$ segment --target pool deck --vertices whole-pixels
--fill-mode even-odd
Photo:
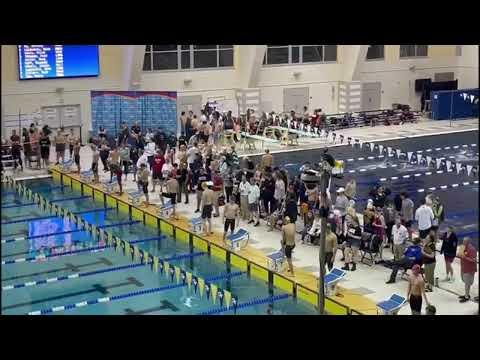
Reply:
[[[359,264],[356,272],[348,272],[346,279],[340,282],[339,296],[331,296],[334,300],[364,314],[376,314],[376,303],[385,299],[394,293],[406,296],[407,282],[398,278],[396,284],[386,285],[390,270],[380,265],[369,266],[364,264]],[[457,131],[478,130],[478,118],[453,122],[450,128],[450,121],[422,121],[416,124],[407,124],[400,126],[380,126],[373,128],[367,127],[336,132],[347,137],[357,138],[363,141],[378,141],[446,133]],[[433,293],[427,293],[430,302],[436,306],[438,314],[478,314],[478,304],[471,301],[463,304],[458,303],[457,295],[463,294],[463,284],[460,279],[458,258],[454,263],[455,279],[453,283],[440,282],[440,288],[435,288]],[[259,227],[254,227],[242,221],[239,226],[251,232],[249,245],[237,253],[252,262],[267,267],[266,255],[280,249],[280,231],[268,232],[263,220]],[[295,269],[295,277],[286,277],[313,291],[317,290],[318,264],[318,248],[302,244],[298,242],[292,259]],[[177,204],[177,215],[181,219],[168,221],[180,228],[190,231],[189,221],[194,213],[196,199],[195,194],[190,194],[190,205]],[[279,152],[304,150],[326,146],[337,146],[318,139],[302,139],[299,146],[284,148],[269,146],[272,153]],[[200,237],[220,247],[226,247],[222,239],[223,225],[220,218],[212,218],[214,235]],[[84,146],[81,150],[81,169],[90,169],[91,156],[89,148]],[[445,273],[443,257],[437,256],[436,276],[442,279]],[[137,190],[130,174],[129,179],[124,185],[124,190]],[[478,296],[478,271],[472,289],[472,296]],[[153,215],[158,214],[154,206],[140,208]],[[157,204],[161,203],[157,194],[151,194],[151,202]],[[385,248],[383,255],[385,259],[392,258],[391,250]],[[112,196],[128,203],[126,194]],[[404,306],[399,314],[409,314],[409,306]],[[109,178],[109,174],[100,171],[100,180]],[[343,265],[338,254],[334,264],[338,267]],[[261,154],[262,152],[251,150],[239,154]],[[36,176],[46,173],[41,170],[33,170]],[[22,174],[22,178],[29,177],[29,169]],[[78,177],[74,173],[69,176]]]

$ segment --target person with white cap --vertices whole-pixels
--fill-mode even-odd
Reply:
[[[345,195],[344,192],[345,188],[341,187],[337,189],[337,194],[335,202],[334,209],[339,210],[342,217],[342,223],[344,222],[346,214],[346,210],[349,204],[349,201]]]

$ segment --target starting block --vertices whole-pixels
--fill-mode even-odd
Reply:
[[[118,183],[114,180],[110,181],[106,181],[101,183],[102,187],[106,193],[110,194],[114,192],[115,187],[117,184]]]
[[[397,294],[393,294],[390,298],[377,304],[377,308],[381,310],[384,315],[396,315],[402,307],[406,304],[407,300],[406,298],[401,296]]]
[[[73,160],[68,160],[59,164],[60,170],[64,171],[65,172],[69,172],[73,170],[71,169],[74,163]]]
[[[248,242],[249,238],[249,232],[244,229],[240,229],[235,233],[226,237],[227,243],[229,245],[230,249],[236,251],[236,250],[240,250],[244,247],[245,247]]]
[[[136,190],[138,191],[127,191],[128,200],[132,202],[132,204],[136,205],[140,204],[141,200],[141,196],[143,195],[143,192]]]
[[[80,179],[88,183],[93,182],[94,178],[94,174],[92,170],[88,170],[80,173]]]
[[[330,295],[332,293],[336,286],[339,281],[343,279],[346,275],[346,271],[337,268],[333,268],[329,273],[325,275],[324,283],[326,295]]]
[[[159,206],[158,209],[158,215],[165,218],[169,218],[172,215],[173,211],[173,204],[172,206],[171,202],[168,202],[163,205],[164,206]]]
[[[199,218],[195,218],[190,220],[190,223],[192,227],[193,232],[196,233],[200,233],[202,230],[203,220],[200,216]]]
[[[267,256],[267,262],[269,270],[277,271],[278,272],[282,272],[285,263],[285,259],[286,259],[284,254],[281,250],[279,251],[271,254]]]

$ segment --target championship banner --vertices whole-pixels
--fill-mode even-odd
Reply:
[[[123,241],[124,247],[124,255],[126,256],[130,256],[131,252],[130,248],[130,244],[126,241]]]
[[[154,256],[153,259],[153,270],[156,274],[158,272],[159,258],[156,256]]]
[[[467,175],[470,175],[471,171],[473,167],[474,166],[468,165],[467,166]]]
[[[472,170],[471,171],[471,176],[477,176],[478,172],[478,168],[477,166],[473,166]]]
[[[230,307],[232,298],[232,294],[228,291],[227,290],[223,290],[223,292],[226,308],[227,306],[227,310]]]
[[[364,146],[369,150],[370,148],[370,143],[368,142],[364,142],[363,145]]]
[[[413,154],[413,152],[407,152],[407,158],[409,162]]]
[[[133,246],[134,261],[138,261],[140,257],[140,250],[138,246]]]
[[[376,149],[375,148],[376,144],[372,143],[370,143],[370,148],[372,152]]]
[[[416,153],[413,153],[413,154],[411,158],[410,162],[414,164],[418,164],[418,158]]]
[[[451,163],[450,169],[448,170],[455,171],[456,171],[456,161],[452,160]]]
[[[93,231],[92,224],[88,223],[87,224],[87,229],[89,233],[92,233]]]
[[[97,239],[98,240],[100,241],[101,240],[100,235],[100,230],[97,226],[93,225],[92,228],[94,235]]]
[[[179,267],[175,266],[174,267],[175,276],[176,280],[176,283],[179,284],[180,280],[181,269]]]
[[[383,147],[383,145],[379,145],[379,153],[382,154],[383,154],[384,145]]]
[[[182,269],[181,271],[181,275],[182,283],[184,286],[186,283],[186,271]]]
[[[148,265],[149,261],[149,253],[147,251],[143,251],[143,263],[146,265]]]
[[[387,147],[388,156],[390,157],[392,153],[392,148],[391,147]]]
[[[427,162],[427,166],[429,166],[431,162],[432,158],[433,157],[427,156],[426,155]]]
[[[447,159],[446,164],[447,171],[450,171],[451,169],[452,162],[449,160],[448,161]]]
[[[175,270],[173,266],[170,266],[170,282],[173,282],[173,279],[175,275]]]
[[[400,149],[396,149],[397,158],[399,159],[401,154],[401,150]]]
[[[210,287],[211,294],[214,305],[216,303],[217,293],[218,293],[218,289],[217,285],[213,284],[211,284]]]
[[[439,169],[440,167],[441,161],[443,160],[439,159],[436,159],[436,168]]]
[[[113,243],[113,235],[111,233],[107,233],[107,245],[112,245]]]
[[[460,163],[456,163],[456,168],[457,174],[459,174],[461,169],[461,164]]]
[[[238,304],[238,298],[237,296],[233,296],[232,299],[232,305],[234,310],[234,314],[236,314],[236,312]]]
[[[158,259],[159,263],[159,268],[160,274],[162,274],[164,270],[164,264],[163,259],[162,261],[159,257]]]
[[[211,293],[211,288],[209,283],[205,283],[205,289],[206,297],[209,301]]]
[[[343,144],[344,140],[344,135],[340,135],[340,143]]]
[[[114,243],[115,251],[117,251],[117,252],[121,250],[121,240],[117,237],[115,235],[114,239]]]

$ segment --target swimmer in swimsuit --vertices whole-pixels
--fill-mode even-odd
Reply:
[[[426,305],[429,306],[430,304],[426,296],[425,289],[425,283],[421,274],[420,273],[420,265],[416,264],[412,267],[412,274],[409,279],[409,283],[407,295],[407,298],[410,304],[411,312],[412,315],[421,315],[422,301],[422,295],[425,300]]]

